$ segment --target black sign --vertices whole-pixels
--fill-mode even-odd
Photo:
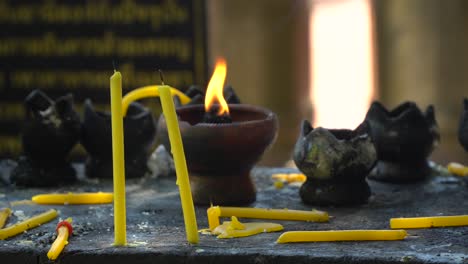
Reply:
[[[166,83],[182,90],[195,83],[204,85],[206,80],[205,9],[203,0],[20,0],[0,0],[0,158],[17,156],[21,149],[19,137],[21,122],[25,115],[22,100],[34,89],[41,89],[54,99],[67,93],[73,93],[79,113],[84,99],[91,98],[98,108],[109,109],[109,78],[113,72],[113,61],[116,62],[118,70],[122,72],[124,93],[139,87],[160,83],[157,69],[163,70]]]

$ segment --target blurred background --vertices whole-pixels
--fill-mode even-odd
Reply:
[[[269,108],[279,115],[280,127],[277,142],[265,155],[260,164],[272,166],[283,166],[289,162],[294,144],[298,136],[301,120],[308,119],[313,125],[331,128],[354,128],[361,123],[372,100],[380,100],[389,110],[407,100],[415,101],[423,111],[430,104],[434,104],[441,135],[441,143],[432,155],[433,160],[445,165],[449,161],[468,163],[468,156],[457,141],[457,131],[463,97],[467,96],[468,73],[468,1],[464,0],[196,0],[191,0],[33,1],[26,0],[16,1],[0,0],[0,19],[3,29],[0,33],[0,157],[16,158],[20,151],[18,120],[23,119],[25,115],[21,101],[33,89],[42,88],[53,98],[73,91],[79,112],[85,97],[91,97],[101,109],[108,109],[108,78],[112,74],[111,61],[116,59],[124,77],[125,92],[143,85],[159,83],[156,67],[164,69],[168,82],[183,90],[195,83],[205,88],[217,57],[225,57],[228,65],[226,84],[232,85],[243,102]]]
[[[272,109],[279,115],[280,129],[278,141],[264,158],[263,163],[270,165],[284,165],[290,158],[292,149],[299,132],[299,124],[302,119],[309,119],[314,126],[341,128],[355,128],[363,119],[372,100],[379,100],[390,109],[407,100],[415,101],[423,111],[430,104],[434,104],[441,135],[441,143],[430,158],[444,165],[449,161],[468,162],[468,156],[459,144],[457,138],[458,121],[462,110],[462,99],[467,96],[468,74],[468,0],[316,0],[261,0],[257,1],[239,0],[223,1],[207,0],[208,52],[210,63],[217,56],[226,56],[228,63],[228,82],[232,84],[244,102],[261,105]]]

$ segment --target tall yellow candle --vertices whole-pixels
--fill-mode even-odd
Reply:
[[[407,235],[406,230],[333,230],[331,231],[292,231],[283,233],[278,239],[277,243],[309,242],[343,241],[370,241],[393,240],[400,240],[404,239]]]
[[[171,151],[173,155],[177,177],[177,182],[179,189],[185,224],[186,234],[188,242],[195,244],[198,243],[199,238],[195,212],[191,191],[186,163],[184,151],[177,118],[173,101],[171,95],[171,90],[169,86],[161,85],[162,86],[157,86],[159,91],[163,113],[166,121],[171,147]]]
[[[468,225],[468,215],[459,215],[457,216],[436,216],[426,217],[404,218],[392,218],[390,221],[390,225],[392,229],[399,228],[422,228],[441,227],[460,226],[464,226]]]
[[[1,229],[0,230],[0,240],[3,240],[13,236],[15,236],[29,229],[36,227],[52,220],[57,217],[58,213],[56,210],[52,209],[44,213],[37,215],[8,227]]]
[[[125,177],[124,154],[123,122],[122,107],[122,77],[120,72],[116,71],[110,78],[111,113],[112,133],[113,176],[114,192],[114,245],[119,246],[126,245],[126,213],[125,190]]]

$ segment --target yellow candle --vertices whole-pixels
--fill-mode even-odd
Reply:
[[[339,241],[370,241],[393,240],[400,240],[404,239],[407,235],[406,230],[346,230],[338,231],[332,230],[334,231],[294,231],[286,232],[281,235],[276,242],[279,243],[306,242],[316,242]]]
[[[185,157],[184,151],[177,118],[173,101],[171,96],[170,87],[165,85],[158,86],[163,112],[166,121],[171,147],[171,151],[173,155],[177,177],[177,182],[179,189],[183,212],[187,239],[191,243],[197,244],[199,239],[195,211],[191,191]]]
[[[289,183],[298,182],[305,182],[307,178],[306,177],[304,174],[294,173],[290,173],[292,174],[273,174],[272,177],[273,179],[278,180],[285,181]]]
[[[96,192],[98,193],[70,193],[65,194],[43,194],[37,195],[32,197],[32,201],[38,204],[63,204],[67,205],[80,204],[98,204],[111,203],[113,200],[113,193]]]
[[[126,94],[123,99],[122,104],[123,116],[125,116],[127,112],[128,108],[130,104],[131,103],[137,100],[149,97],[155,97],[160,96],[160,93],[158,89],[157,90],[158,86],[146,86],[134,90]],[[170,91],[171,95],[175,95],[179,97],[182,104],[186,104],[190,102],[191,98],[186,95],[180,91],[174,88],[170,88]]]
[[[11,209],[9,208],[4,208],[4,209],[0,211],[0,230],[4,226],[8,218],[11,214]]]
[[[390,225],[392,229],[403,228],[423,228],[440,227],[459,226],[463,226],[468,225],[468,215],[459,215],[457,216],[437,216],[427,217],[405,218],[392,218],[390,221]]]
[[[113,177],[114,193],[115,197],[114,202],[114,245],[121,246],[126,245],[126,216],[125,193],[125,177],[124,154],[123,122],[122,107],[122,77],[120,72],[116,71],[110,78],[111,112],[112,134],[113,173]]]
[[[453,162],[452,162],[447,165],[447,167],[448,171],[453,174],[459,176],[468,176],[468,167],[465,166],[461,164]]]
[[[279,224],[273,223],[264,223],[260,222],[248,223],[242,223],[234,216],[232,216],[232,220],[223,222],[223,224],[218,226],[212,232],[212,234],[217,235],[217,238],[233,238],[250,236],[255,235],[261,233],[270,232],[274,232],[283,230],[283,226]]]
[[[281,209],[250,208],[240,207],[229,207],[211,206],[207,211],[209,226],[210,230],[215,230],[213,229],[220,225],[219,217],[227,217],[234,216],[242,218],[270,219],[281,220],[310,221],[317,222],[327,222],[329,219],[328,213],[316,210],[306,211],[297,210]]]
[[[59,255],[62,251],[64,247],[68,244],[68,237],[72,235],[71,232],[72,234],[71,226],[72,218],[69,218],[64,221],[59,223],[57,227],[57,232],[58,234],[50,249],[47,254],[47,257],[51,260],[56,260]],[[69,225],[70,223],[70,229],[67,225],[63,222],[68,222]]]
[[[3,240],[8,238],[19,234],[22,233],[27,230],[33,228],[50,221],[57,217],[58,214],[56,210],[52,209],[51,210],[20,222],[13,225],[0,230],[0,240]]]

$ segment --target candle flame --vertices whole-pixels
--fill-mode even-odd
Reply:
[[[215,69],[211,78],[208,84],[205,99],[205,111],[209,112],[212,106],[215,102],[219,104],[219,108],[217,114],[219,116],[225,114],[229,114],[229,110],[228,105],[223,95],[224,82],[226,77],[227,67],[226,62],[224,58],[218,58],[216,62]]]

